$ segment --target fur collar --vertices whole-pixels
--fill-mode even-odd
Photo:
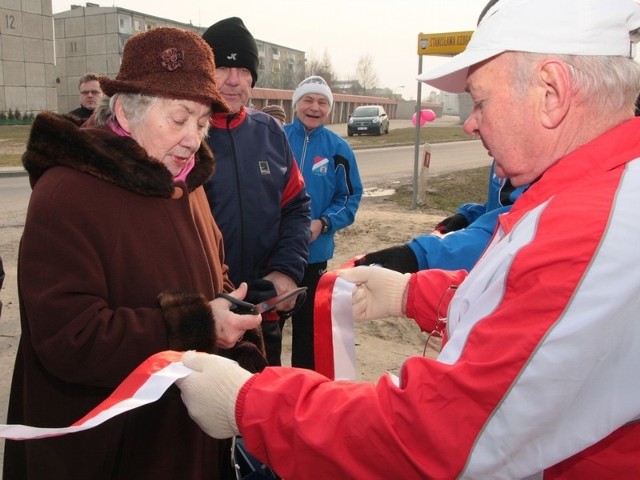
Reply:
[[[82,121],[74,117],[48,112],[43,112],[37,116],[32,126],[26,152],[23,156],[23,164],[29,175],[32,188],[47,169],[57,166],[65,166],[94,176],[138,194],[152,196],[170,197],[174,190],[173,179],[170,172],[158,161],[148,156],[145,150],[132,138],[118,136],[107,128],[86,127],[80,128]],[[195,165],[185,181],[190,192],[204,183],[214,172],[215,163],[212,152],[204,141],[195,156]]]

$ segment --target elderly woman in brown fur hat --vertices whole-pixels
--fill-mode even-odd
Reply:
[[[257,371],[265,365],[260,349],[240,338],[260,324],[260,315],[237,315],[230,310],[231,302],[215,296],[224,290],[242,300],[246,292],[246,284],[235,290],[227,276],[221,235],[210,213],[202,185],[214,171],[214,158],[204,140],[211,113],[228,111],[214,82],[215,67],[211,49],[197,34],[173,28],[158,28],[131,37],[125,46],[121,70],[115,79],[100,78],[101,86],[107,97],[90,122],[81,127],[69,117],[47,112],[36,117],[23,161],[33,188],[19,254],[19,286],[22,334],[16,360],[7,422],[42,427],[62,427],[72,424],[101,402],[143,360],[159,351],[191,349],[224,354]],[[175,386],[156,402],[121,415],[94,429],[61,437],[20,442],[7,441],[4,460],[4,479],[225,479],[229,462],[229,445],[206,436],[189,417]]]

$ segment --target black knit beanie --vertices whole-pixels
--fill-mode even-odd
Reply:
[[[231,17],[220,21],[210,26],[204,33],[202,37],[209,45],[213,50],[216,66],[221,67],[226,67],[247,68],[251,73],[253,81],[251,86],[254,87],[257,80],[257,73],[259,64],[258,51],[255,39],[248,30],[241,19],[237,17]]]

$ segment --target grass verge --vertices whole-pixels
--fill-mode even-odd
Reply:
[[[425,204],[420,206],[420,209],[426,209],[440,211],[447,215],[455,212],[462,203],[486,203],[488,179],[490,167],[477,168],[444,174],[436,175],[429,177],[427,184]],[[395,193],[386,198],[385,201],[392,202],[402,207],[411,208],[413,196],[412,183],[397,187]]]
[[[21,160],[30,131],[31,125],[0,125],[0,167],[18,167],[22,165]]]
[[[344,138],[350,144],[352,148],[366,148],[386,146],[397,144],[398,145],[414,144],[416,135],[415,128],[397,128],[399,129],[390,130],[388,134],[377,136],[368,135],[362,136],[347,137],[345,131]],[[428,141],[431,143],[439,143],[456,141],[471,140],[470,136],[464,133],[462,126],[455,126],[451,127],[429,127],[420,129],[420,144]]]

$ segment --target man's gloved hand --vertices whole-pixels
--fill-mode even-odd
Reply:
[[[246,282],[249,289],[248,290],[244,300],[253,304],[258,304],[274,297],[278,295],[278,294],[274,285],[271,281],[261,278],[257,278]]]
[[[444,234],[466,228],[469,224],[468,220],[461,214],[457,213],[448,217],[447,217],[437,224],[434,228],[434,230],[442,234]]]
[[[406,302],[406,291],[411,274],[403,274],[387,269],[379,267],[364,267],[360,266],[352,269],[340,270],[338,276],[348,281],[356,284],[352,297],[352,308],[354,319],[359,320],[366,320],[403,315]]]
[[[401,245],[387,248],[374,252],[368,253],[353,263],[357,266],[363,266],[376,265],[402,273],[414,273],[418,271],[418,261],[413,251],[406,245]]]
[[[215,355],[186,351],[182,357],[182,363],[195,372],[175,383],[181,390],[182,399],[188,410],[190,416],[202,429],[207,434],[218,439],[229,438],[239,434],[235,416],[235,406],[240,389],[253,374],[243,369],[234,361]]]

